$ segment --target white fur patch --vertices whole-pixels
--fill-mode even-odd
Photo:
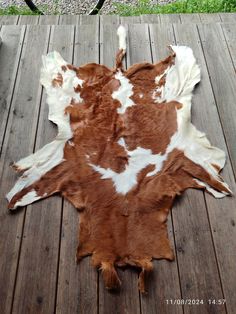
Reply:
[[[119,49],[123,49],[125,52],[126,48],[126,30],[124,26],[120,25],[117,31],[117,34],[119,38]]]
[[[19,206],[25,206],[34,202],[42,198],[41,196],[38,196],[35,190],[33,190],[29,192],[23,196],[20,200],[16,202],[13,208],[10,209],[12,210],[18,207]]]
[[[15,194],[34,183],[50,170],[56,166],[63,162],[64,148],[67,141],[72,138],[73,134],[70,125],[70,121],[69,114],[65,114],[65,108],[71,103],[72,98],[77,102],[82,102],[80,94],[75,92],[74,87],[75,89],[78,85],[82,87],[83,81],[77,77],[76,72],[68,69],[65,71],[62,70],[62,66],[66,66],[67,62],[56,52],[52,52],[45,56],[42,57],[43,65],[41,72],[41,77],[40,81],[45,88],[47,93],[47,100],[49,107],[49,114],[48,118],[58,126],[58,133],[54,141],[46,145],[33,154],[15,163],[15,166],[22,171],[26,170],[23,175],[18,180],[13,188],[6,196],[9,202]],[[58,77],[60,73],[63,79],[62,86],[53,86],[52,81]],[[16,206],[20,206],[18,201]]]
[[[120,70],[115,74],[115,78],[120,82],[120,86],[116,92],[115,90],[112,94],[112,98],[117,100],[120,102],[121,106],[121,107],[117,109],[117,112],[120,114],[124,114],[127,108],[132,106],[135,105],[133,101],[129,98],[133,95],[133,86],[129,81],[122,73]]]
[[[152,98],[154,99],[154,102],[161,103],[164,101],[165,101],[164,94],[164,86],[162,85],[163,86],[159,86],[154,90]],[[170,68],[169,66],[163,73],[158,76],[156,76],[155,80],[155,84],[158,85],[159,85],[160,81],[168,72]]]
[[[64,160],[63,157],[64,151],[65,141],[59,140],[55,140],[50,143],[46,145],[35,153],[21,160],[18,163],[14,164],[22,169],[30,168],[25,171],[23,175],[19,178],[14,186],[11,191],[7,194],[6,198],[10,201],[14,195],[37,181],[45,174],[50,170],[59,164]]]
[[[199,185],[206,188],[206,190],[210,192],[215,198],[222,198],[226,196],[227,195],[228,195],[230,194],[224,191],[220,192],[216,190],[211,187],[206,183],[202,182],[201,180],[195,179],[194,179],[198,184]],[[227,184],[223,182],[222,183],[229,191],[229,188]]]
[[[73,98],[77,102],[82,102],[80,95],[80,93],[76,93],[74,89],[78,86],[78,85],[82,87],[83,81],[76,76],[76,72],[68,69],[64,72],[61,67],[67,65],[66,61],[62,58],[58,52],[52,52],[45,56],[42,57],[43,63],[43,67],[41,71],[41,77],[40,81],[45,88],[47,92],[47,100],[49,107],[49,114],[48,118],[58,126],[58,133],[57,138],[69,140],[72,136],[72,132],[70,126],[69,119],[69,115],[65,113],[65,108],[70,104]],[[51,84],[53,79],[57,78],[58,74],[62,74],[63,82],[62,86],[55,87]]]
[[[112,179],[117,193],[125,194],[129,192],[137,183],[137,176],[140,171],[150,164],[155,164],[158,170],[161,168],[163,160],[160,155],[153,155],[151,150],[138,147],[135,150],[131,151],[126,150],[129,157],[129,162],[124,171],[120,173],[117,173],[110,169],[111,168],[105,169],[97,165],[90,164],[93,169],[98,172],[102,175],[101,179]]]

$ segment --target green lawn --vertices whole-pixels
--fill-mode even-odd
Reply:
[[[0,9],[0,15],[30,15],[35,14],[27,7],[20,7],[14,6],[10,6],[6,9]]]
[[[165,5],[151,5],[150,0],[139,0],[137,5],[128,5],[117,3],[115,4],[116,8],[116,14],[126,16],[138,15],[143,14],[160,14],[181,13],[202,13],[231,12],[236,12],[236,0],[179,0],[173,3]]]
[[[124,16],[128,16],[144,14],[155,14],[178,13],[202,13],[231,12],[236,12],[236,0],[178,0],[173,3],[165,5],[151,5],[150,0],[139,0],[137,5],[132,5],[122,4],[114,1],[116,9],[115,14]],[[26,7],[11,6],[6,9],[0,9],[0,15],[29,15],[33,13]],[[56,4],[59,0],[55,0]]]

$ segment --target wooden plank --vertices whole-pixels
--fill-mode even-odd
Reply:
[[[59,21],[59,15],[41,15],[39,18],[39,24],[42,25],[57,25]]]
[[[141,21],[141,20],[140,16],[121,16],[120,18],[121,24],[127,24],[140,23]]]
[[[202,23],[214,23],[221,22],[221,19],[219,14],[215,13],[210,13],[212,14],[206,13],[200,13],[199,16],[200,18]]]
[[[154,270],[150,277],[150,281],[148,283],[148,296],[141,295],[141,303],[142,313],[148,313],[152,314],[159,313],[183,313],[182,306],[171,306],[166,303],[166,300],[175,299],[181,299],[181,295],[177,265],[177,261],[171,262],[164,260],[156,260],[154,263]],[[162,24],[158,25],[149,25],[150,31],[150,37],[153,63],[155,63],[164,58],[168,55],[167,46],[174,43],[174,36],[172,26],[169,24],[165,25]],[[169,214],[167,225],[169,238],[175,254],[175,247],[171,213]]]
[[[199,25],[199,30],[210,76],[214,93],[217,101],[217,105],[220,117],[227,143],[235,175],[236,175],[236,148],[235,141],[236,119],[235,120],[236,110],[235,104],[236,94],[235,86],[236,84],[235,71],[224,37],[222,30],[219,24],[217,25],[212,24],[210,25]]]
[[[16,25],[18,21],[19,17],[20,16],[14,15],[4,15],[0,16],[0,25]]]
[[[151,24],[156,23],[160,23],[160,15],[158,14],[145,14],[147,15],[142,15],[141,18],[141,22],[143,23],[147,23]]]
[[[223,30],[226,40],[227,44],[231,57],[235,70],[236,68],[236,24],[232,24],[232,23],[230,24],[221,24],[221,26]]]
[[[199,309],[204,313],[210,313],[212,312],[221,314],[226,313],[224,305],[220,307],[216,307],[208,304],[208,300],[217,298],[222,299],[223,297],[220,280],[217,267],[217,262],[215,257],[213,243],[212,245],[211,232],[207,216],[203,193],[189,190],[185,194],[183,198],[177,200],[174,208],[172,212],[173,216],[178,259],[179,270],[181,285],[182,299],[187,300],[202,300],[203,304],[196,306],[188,303],[184,305],[184,313],[199,313]]]
[[[205,273],[199,274],[199,280],[190,287],[191,280],[196,277],[196,271],[200,272],[203,261],[203,259],[198,257],[197,253],[201,252],[201,245],[190,247],[185,243],[184,239],[190,239],[193,243],[195,235],[193,231],[198,229],[203,223],[205,229],[208,230],[206,239],[209,246],[205,247],[205,251],[210,250],[213,254],[208,260],[206,257],[204,262],[209,262],[217,272],[217,266],[214,260],[214,255],[213,247],[211,240],[211,235],[209,227],[206,223],[207,221],[207,214],[205,210],[205,205],[203,196],[201,192],[188,191],[186,196],[182,197],[181,206],[176,205],[172,210],[175,236],[177,249],[177,254],[180,274],[182,295],[183,300],[188,298],[195,299],[201,296],[207,297],[207,293],[201,291],[201,287],[200,283],[204,283],[204,277]],[[216,284],[212,286],[217,290],[220,285],[219,279],[215,281],[215,274],[212,272],[212,278],[209,282],[208,291],[210,289],[212,282],[216,281]],[[190,213],[189,207],[193,208],[194,213],[189,215],[195,216],[185,223],[186,208]],[[155,32],[157,35],[157,44],[164,48],[168,43],[168,42],[164,44],[160,43],[160,36],[156,30]],[[195,266],[189,269],[187,261],[195,263]],[[199,308],[194,308],[194,306],[191,313],[198,313]],[[168,299],[179,299],[179,297],[172,297]],[[175,308],[171,307],[170,311],[178,308],[178,305]],[[200,221],[196,221],[199,219],[198,215],[201,215]],[[186,25],[183,25],[182,29],[186,28]],[[189,310],[185,305],[185,311]],[[166,31],[166,24],[163,29]],[[179,27],[180,23],[175,25]],[[183,256],[183,251],[186,251]],[[172,42],[173,40],[173,33],[172,35]],[[200,193],[200,196],[196,193]],[[183,32],[186,33],[186,30]]]
[[[75,25],[79,24],[79,17],[80,19],[79,15],[60,15],[59,18],[59,24],[64,25]]]
[[[37,15],[22,15],[18,17],[20,18],[19,19],[17,24],[20,25],[37,25],[39,21],[39,16]]]
[[[78,265],[76,263],[74,258],[78,243],[77,235],[78,231],[78,224],[79,216],[77,211],[69,202],[65,201],[63,209],[63,218],[61,244],[59,273],[57,301],[57,313],[65,314],[78,313],[85,314],[89,313],[93,314],[97,313],[97,291],[98,287],[97,282],[98,275],[97,272],[90,263],[90,257],[82,259]],[[76,65],[84,64],[90,62],[99,62],[98,30],[97,25],[81,25],[76,27],[76,31],[75,36],[76,40],[74,44],[75,46],[73,63]]]
[[[235,23],[236,21],[236,13],[221,13],[220,15],[222,22],[227,23]]]
[[[160,14],[160,22],[163,23],[181,23],[181,21],[180,14]]]
[[[133,269],[128,268],[124,270],[118,269],[117,272],[122,284],[120,291],[116,292],[110,292],[105,289],[102,282],[101,277],[99,283],[99,313],[106,314],[121,314],[125,313],[136,314],[140,313],[139,294],[137,286],[138,279],[137,272]]]
[[[200,14],[190,14],[184,13],[186,14],[180,14],[180,18],[182,23],[200,23],[201,21],[199,15]]]
[[[0,117],[1,115],[0,124],[0,153],[2,149],[3,138],[4,139],[5,130],[8,120],[9,111],[11,106],[11,96],[13,92],[14,88],[15,79],[19,63],[20,54],[21,54],[23,38],[24,38],[25,28],[12,25],[14,26],[3,26],[1,30],[1,35],[3,42],[0,49],[0,69],[1,67],[0,76]]]
[[[115,293],[108,292],[104,287],[104,283],[100,275],[99,278],[99,312],[101,313],[108,314],[112,313],[116,314],[131,313],[140,313],[139,294],[137,284],[138,278],[137,273],[128,269],[124,271],[118,269],[118,275],[122,283],[121,289],[119,292]],[[100,33],[100,55],[101,57],[100,62],[104,64],[109,67],[114,67],[115,61],[115,57],[118,50],[118,38],[116,33],[117,29],[117,25],[113,23],[108,28],[106,23],[101,22]]]
[[[11,215],[6,211],[7,203],[4,198],[6,194],[12,187],[15,182],[17,176],[9,167],[9,163],[17,160],[32,153],[34,143],[38,117],[38,113],[41,94],[41,88],[39,84],[39,68],[41,64],[41,59],[34,56],[41,56],[46,51],[49,33],[46,27],[38,26],[30,26],[27,31],[26,38],[24,45],[14,93],[12,103],[12,110],[10,115],[3,147],[2,160],[2,179],[0,185],[0,197],[2,202],[1,211],[1,225],[0,234],[3,240],[0,244],[0,256],[1,254],[0,265],[1,270],[0,277],[1,312],[5,313],[9,313],[11,308],[12,301],[20,247],[21,244],[25,210],[19,210],[15,215]]]
[[[228,114],[234,116],[234,111],[230,113],[230,109],[234,107],[232,102],[235,98],[235,94],[233,86],[235,86],[233,68],[227,48],[225,43],[220,25],[199,25],[199,31],[207,66],[211,78],[211,82],[214,93],[214,95],[224,132],[224,136],[226,140],[229,153],[232,153],[230,144],[234,138],[229,139],[228,134],[231,125],[225,125]],[[229,313],[233,313],[236,305],[236,300],[232,296],[232,292],[235,288],[235,273],[231,270],[236,268],[236,260],[235,255],[236,249],[235,240],[236,232],[235,228],[236,214],[235,210],[236,206],[236,202],[235,197],[220,200],[216,200],[208,195],[206,195],[207,204],[211,223],[217,256],[219,269],[220,270],[223,289],[226,300],[226,306]],[[230,166],[230,162],[228,159],[222,175],[229,184],[234,194],[236,189],[232,168]],[[221,137],[217,135],[217,129],[214,122],[208,127],[215,131],[211,133],[211,136],[215,135],[215,141],[216,145],[222,148],[226,151],[226,145],[221,146],[220,140],[224,137],[222,133]],[[232,156],[231,161],[232,165],[235,165],[235,160]],[[212,59],[218,60],[213,65]],[[207,41],[211,38],[211,46]],[[220,86],[223,82],[224,89]],[[232,122],[228,120],[229,124]]]
[[[127,38],[128,38],[127,47],[127,67],[128,67],[135,63],[139,62],[143,62],[149,60],[150,62],[151,58],[150,42],[149,37],[148,24],[138,24],[134,25],[130,24],[128,27]]]
[[[65,314],[78,313],[85,314],[89,313],[93,314],[97,313],[97,272],[90,263],[90,258],[88,257],[81,260],[79,264],[77,264],[74,257],[78,242],[77,234],[78,232],[78,213],[74,207],[66,201],[63,208],[63,220],[61,244],[60,263],[58,284],[57,303],[56,313]]]
[[[105,19],[105,24],[104,21],[104,15],[101,20],[100,33],[100,62],[105,65],[110,67],[114,67],[115,65],[115,57],[119,47],[118,46],[117,27],[119,23],[119,17],[115,15],[116,19],[109,20]],[[113,24],[107,24],[107,22],[111,22]],[[109,27],[106,26],[109,25]]]
[[[61,226],[62,204],[62,199],[58,196],[54,196],[40,202],[33,204],[27,208],[24,229],[18,273],[13,308],[13,313],[26,312],[26,309],[33,313],[41,312],[46,313],[53,313],[54,309],[56,292],[59,243]],[[53,27],[50,43],[49,50],[57,50],[63,57],[71,60],[73,48],[73,31],[70,27]],[[36,150],[49,142],[56,136],[57,132],[55,125],[48,121],[48,107],[46,103],[46,98],[44,93],[40,110],[40,116],[36,142]]]
[[[99,23],[99,15],[80,15],[80,24],[87,25],[97,25],[98,27]]]
[[[100,18],[100,24],[104,24],[103,25],[107,24],[112,25],[116,25],[116,26],[118,25],[120,20],[119,16],[115,15],[101,15]]]
[[[202,74],[202,80],[193,99],[193,106],[192,110],[193,114],[193,123],[200,129],[204,129],[206,132],[209,139],[213,144],[227,152],[227,148],[225,142],[223,132],[220,126],[220,120],[218,114],[213,92],[212,91],[210,81],[208,77],[207,68],[199,39],[198,33],[194,26],[189,27],[187,32],[183,33],[184,27],[178,26],[178,43],[184,44],[192,47],[195,54],[200,63]],[[235,231],[232,231],[232,225],[230,225],[230,221],[236,218],[236,214],[234,210],[235,206],[235,199],[229,197],[221,200],[218,200],[206,193],[205,197],[209,216],[213,240],[218,263],[221,259],[222,266],[219,268],[220,272],[221,280],[223,283],[224,295],[227,299],[230,299],[230,295],[226,287],[231,281],[231,290],[232,288],[232,282],[228,276],[231,276],[227,270],[230,262],[229,252],[224,243],[228,243],[229,247],[234,251],[235,247],[234,241]],[[235,185],[231,166],[229,161],[223,171],[223,176],[233,189],[235,191]],[[202,103],[203,98],[207,100],[207,104],[203,107]],[[225,259],[222,260],[222,254]]]

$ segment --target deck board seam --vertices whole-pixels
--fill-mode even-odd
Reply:
[[[40,101],[39,103],[38,114],[36,126],[35,139],[34,141],[33,152],[34,153],[36,149],[36,145],[38,133],[38,130],[40,117],[42,105],[43,95],[43,88],[41,85]],[[46,27],[49,29],[49,33],[47,47],[47,52],[49,52],[49,48],[51,36],[51,26]]]
[[[16,269],[14,283],[13,289],[13,293],[11,305],[11,312],[9,313],[13,313],[15,297],[16,289],[17,282],[19,269],[20,261],[22,253],[23,240],[23,236],[24,232],[28,206],[25,206],[23,210],[24,210],[24,213],[22,225],[21,238],[19,247],[18,252],[17,264]],[[34,153],[36,144],[38,127],[38,123],[40,115],[40,110],[41,106],[43,89],[41,88],[40,98],[39,102],[39,106],[37,116],[37,120],[36,124],[35,133],[34,142],[32,150]],[[48,50],[50,39],[50,31],[47,35],[47,42],[48,40],[47,47],[47,52]],[[25,29],[25,35],[24,40],[29,38],[28,37],[28,35],[26,39],[26,36],[27,31],[30,27],[30,24],[28,27],[26,24]],[[22,45],[23,48],[26,44],[25,40]]]
[[[224,300],[225,298],[225,293],[224,291],[222,278],[220,270],[219,264],[216,247],[214,238],[213,234],[213,230],[210,217],[209,212],[208,206],[206,198],[206,192],[204,191],[203,193],[205,205],[206,207],[206,212],[208,219],[209,226],[212,243],[216,265],[219,277],[221,289],[222,294],[223,298]],[[224,306],[226,313],[228,313],[227,309],[227,305],[225,302]]]
[[[19,266],[21,257],[23,242],[23,238],[25,225],[27,209],[28,206],[25,206],[23,210],[24,210],[24,212],[22,224],[21,235],[20,244],[18,250],[17,262],[15,274],[13,289],[13,293],[11,303],[10,313],[14,312],[13,311],[14,304],[15,298],[16,288],[18,276]],[[23,48],[26,43],[25,42],[26,38],[26,34],[29,27],[25,26],[26,27],[22,26],[25,28],[24,33],[24,39],[22,43],[22,47],[20,57],[19,55],[19,60],[21,59]],[[36,141],[36,137],[38,125],[38,121],[37,121],[35,133],[35,137],[34,141],[33,150],[34,152]],[[38,114],[38,118],[39,120],[40,113],[40,109],[42,98],[42,90],[41,92],[39,106]],[[20,62],[18,62],[18,66],[17,73],[18,75],[19,66]],[[12,93],[12,97],[13,99],[14,92]],[[17,74],[16,77],[17,79]]]
[[[226,45],[227,46],[230,57],[233,67],[235,70],[236,72],[236,65],[234,63],[230,47],[229,48],[229,44],[227,38],[225,34],[224,27],[223,29],[222,24],[221,22],[220,27],[222,31],[222,33],[224,37]],[[228,23],[222,23],[224,24],[228,24]],[[232,23],[229,23],[229,25],[230,24]]]
[[[220,125],[224,139],[224,140],[227,150],[228,161],[230,162],[230,166],[232,170],[233,176],[236,183],[236,172],[233,165],[231,153],[228,145],[227,136],[226,136],[223,124],[220,113],[219,108],[218,101],[217,101],[210,74],[210,72],[207,60],[205,53],[204,46],[203,48],[202,40],[198,26],[197,24],[197,30],[201,45],[201,47],[203,54],[205,62],[208,75],[212,91],[214,99],[214,100],[219,118]]]
[[[54,314],[58,313],[57,312],[57,306],[58,292],[59,284],[58,286],[59,280],[60,262],[61,245],[62,231],[63,225],[63,221],[64,203],[64,196],[61,201],[61,207],[60,212],[61,210],[60,221],[59,235],[58,248],[57,265],[56,276],[55,281],[56,279],[55,285],[55,289],[54,306]]]
[[[24,45],[24,42],[26,34],[26,27],[24,26],[22,26],[21,35],[20,34],[19,45],[20,47],[18,48],[19,52],[19,55],[18,60],[16,63],[16,65],[13,71],[13,82],[12,87],[11,85],[9,89],[9,93],[11,96],[9,102],[10,103],[9,105],[8,112],[6,118],[6,124],[5,124],[3,136],[1,140],[0,147],[0,157],[2,156],[2,152],[4,144],[8,126],[9,122],[9,118],[11,113],[12,106],[15,89],[16,82],[19,70],[22,53]],[[0,180],[2,176],[1,174],[0,178]],[[15,74],[14,72],[15,70]]]
[[[202,46],[202,41],[199,30],[198,25],[196,25],[198,34],[200,41],[201,47],[203,54],[207,71],[207,72],[209,79],[216,108],[219,118],[220,126],[224,140],[226,146],[232,173],[233,173],[235,179],[235,176],[229,150],[227,142],[225,133],[223,128],[221,119],[218,107],[217,102],[216,96],[213,88],[211,78],[207,61],[203,45]],[[223,297],[225,294],[223,284],[220,267],[219,266],[218,255],[216,249],[214,237],[212,231],[212,226],[209,213],[208,206],[205,193],[204,191],[204,198],[206,202],[207,213],[209,221],[210,226],[210,230],[212,238],[213,247],[215,255],[217,268],[218,270],[221,287]],[[227,306],[227,304],[226,303],[224,307],[226,311],[226,313],[228,313]]]

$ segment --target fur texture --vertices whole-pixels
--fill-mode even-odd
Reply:
[[[169,211],[176,196],[188,188],[205,189],[216,197],[223,197],[231,193],[229,188],[218,175],[225,162],[225,153],[211,145],[205,135],[196,129],[191,123],[191,101],[193,88],[200,80],[200,70],[190,48],[172,46],[170,56],[157,64],[143,63],[133,65],[125,72],[122,67],[122,60],[126,49],[124,27],[117,30],[120,37],[120,48],[116,57],[116,68],[112,69],[93,63],[78,68],[66,63],[58,53],[52,53],[43,58],[43,67],[41,81],[47,91],[49,108],[49,119],[58,125],[58,135],[55,140],[32,155],[21,160],[14,165],[15,169],[23,174],[8,195],[10,209],[25,205],[58,192],[71,202],[80,210],[79,241],[77,252],[78,262],[83,256],[92,255],[92,265],[101,269],[105,284],[108,289],[116,289],[121,285],[115,267],[128,265],[140,268],[139,287],[141,291],[145,292],[145,276],[152,271],[152,258],[173,260],[174,256],[168,239],[166,222]]]

